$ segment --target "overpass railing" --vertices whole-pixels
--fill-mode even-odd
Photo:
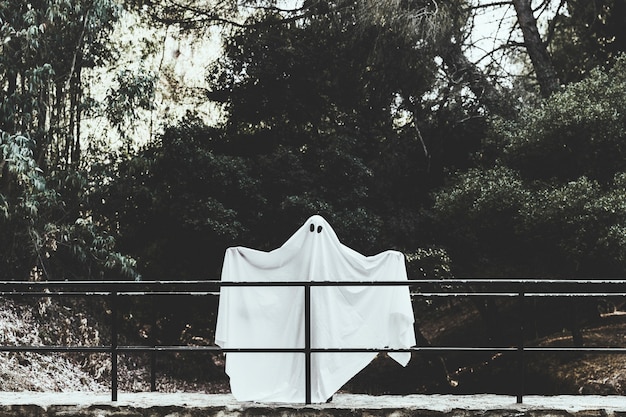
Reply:
[[[155,359],[156,352],[207,352],[218,353],[241,352],[271,353],[284,352],[305,354],[306,404],[311,404],[311,353],[328,352],[475,352],[511,353],[517,356],[516,378],[518,387],[515,395],[518,403],[523,403],[524,389],[525,352],[571,352],[613,354],[626,354],[626,347],[526,346],[524,335],[524,319],[526,312],[526,300],[530,298],[556,297],[563,298],[593,297],[597,298],[626,297],[626,280],[621,279],[420,279],[404,281],[347,281],[229,282],[202,280],[196,281],[40,281],[34,282],[12,281],[0,281],[0,296],[13,298],[36,297],[102,297],[109,300],[111,337],[110,345],[84,346],[51,345],[47,346],[1,345],[0,352],[29,352],[42,353],[65,352],[94,353],[109,353],[111,358],[111,400],[118,401],[118,356],[123,353],[152,353],[151,389],[156,392]],[[496,297],[516,300],[519,318],[517,344],[502,346],[416,346],[403,349],[381,348],[313,348],[311,342],[311,288],[318,286],[410,286],[412,298],[471,297]],[[167,296],[188,295],[218,297],[220,287],[250,287],[254,286],[273,287],[298,286],[304,288],[305,332],[305,346],[301,348],[222,348],[218,346],[162,345],[119,345],[119,324],[118,309],[120,297]]]

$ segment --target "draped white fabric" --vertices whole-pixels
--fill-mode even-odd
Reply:
[[[254,281],[272,282],[287,281],[395,281],[407,279],[404,256],[398,251],[386,251],[374,256],[364,256],[342,244],[329,224],[319,215],[308,219],[299,230],[280,247],[270,252],[265,252],[243,247],[233,247],[226,250],[221,281],[245,282]],[[414,320],[408,286],[313,286],[311,290],[311,343],[313,348],[407,348],[415,345]],[[216,343],[223,348],[303,348],[305,343],[304,326],[304,289],[300,287],[225,287],[221,288],[216,333]],[[305,357],[303,353],[236,353],[226,353],[226,372],[230,378],[231,390],[237,400],[244,401],[300,403],[305,401]],[[324,402],[370,362],[377,352],[355,353],[342,352],[334,353],[320,352],[312,354],[312,402]],[[410,358],[410,353],[389,353],[401,365],[406,366]]]

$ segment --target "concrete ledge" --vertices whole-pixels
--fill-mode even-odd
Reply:
[[[111,402],[110,393],[78,393],[0,392],[0,417],[258,417],[262,416],[281,417],[301,416],[314,417],[406,417],[413,416],[436,417],[604,417],[626,417],[626,397],[612,396],[526,396],[523,404],[516,404],[516,397],[497,395],[433,395],[375,396],[348,394],[337,394],[331,403],[307,405],[297,404],[266,404],[238,402],[230,395],[221,395],[194,393],[119,393],[117,402]]]

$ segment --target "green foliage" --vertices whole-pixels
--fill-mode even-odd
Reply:
[[[35,144],[33,140],[27,136],[19,135],[11,135],[5,132],[1,132],[0,141],[0,247],[3,254],[0,264],[0,275],[10,279],[19,279],[28,276],[28,271],[34,264],[40,247],[37,230],[40,211],[50,205],[56,203],[56,194],[46,189],[45,182],[41,171],[33,158]]]
[[[116,277],[138,277],[134,260],[115,251],[115,240],[86,214],[81,214],[73,224],[68,224],[62,220],[72,213],[70,199],[65,199],[63,194],[69,187],[83,188],[80,175],[67,175],[64,180],[65,188],[56,183],[55,189],[48,186],[59,181],[55,175],[51,175],[51,181],[46,181],[41,170],[34,159],[35,142],[30,137],[2,132],[0,138],[0,252],[3,256],[0,265],[0,278],[13,280],[34,279],[82,279]],[[71,195],[76,196],[76,190]]]
[[[122,70],[116,76],[114,82],[114,87],[110,88],[105,99],[104,114],[113,127],[115,127],[121,137],[128,140],[126,131],[131,131],[135,123],[140,117],[139,110],[150,110],[154,109],[154,100],[156,79],[154,74],[143,70],[135,72],[128,70]]]
[[[220,133],[207,126],[190,114],[177,125],[167,129],[157,141],[145,147],[136,157],[112,165],[93,166],[105,178],[116,175],[109,187],[96,189],[91,196],[91,208],[102,215],[120,235],[120,247],[138,259],[143,275],[155,279],[192,279],[216,275],[219,271],[224,249],[238,241],[253,219],[261,217],[264,200],[256,191],[258,181],[252,174],[246,160],[241,157],[219,154],[211,150],[209,145],[219,137]]]
[[[121,13],[120,3],[115,0],[39,0],[27,2],[0,1],[0,86],[0,128],[2,132],[0,162],[0,252],[2,256],[0,275],[3,279],[76,279],[138,277],[133,259],[115,251],[115,229],[106,230],[96,215],[86,207],[86,201],[97,184],[88,182],[86,171],[80,171],[83,141],[81,119],[94,103],[82,97],[90,87],[83,84],[83,74],[88,70],[108,63],[115,55],[108,37]],[[137,78],[120,76],[120,88],[114,91],[116,100],[110,103],[111,114],[132,119],[137,108],[146,107],[144,100],[152,98],[150,77],[140,74]]]
[[[554,18],[557,28],[550,46],[554,62],[562,82],[567,83],[579,81],[587,77],[593,68],[613,63],[620,53],[626,53],[626,37],[623,30],[624,18],[626,14],[626,0],[567,0],[567,13],[562,13]]]
[[[484,156],[490,154],[498,162],[492,167],[470,169],[453,177],[451,183],[435,194],[434,214],[456,267],[468,275],[601,276],[619,276],[624,274],[624,229],[626,221],[624,177],[626,156],[623,143],[626,138],[626,87],[624,75],[626,60],[622,56],[609,71],[594,70],[587,79],[569,86],[546,101],[539,107],[525,110],[517,121],[495,121],[483,154],[483,162],[489,162]]]
[[[525,111],[521,119],[505,137],[507,142],[503,156],[506,164],[519,170],[526,179],[546,179],[554,177],[560,180],[574,180],[583,175],[604,182],[610,181],[616,173],[626,170],[626,75],[626,57],[622,56],[611,70],[605,71],[598,69],[594,70],[589,78],[573,84],[547,101],[542,106]]]
[[[407,273],[410,279],[418,279],[422,278],[435,279],[444,279],[453,277],[451,265],[452,261],[445,249],[434,247],[420,248],[413,252],[406,254]]]
[[[137,271],[135,259],[116,251],[116,239],[107,232],[90,217],[80,217],[72,224],[47,223],[44,227],[44,247],[46,259],[38,270],[42,278],[86,280],[95,279],[140,279],[141,277]]]
[[[137,258],[144,275],[155,279],[218,276],[225,247],[237,244],[268,250],[278,247],[310,214],[322,214],[332,223],[345,244],[365,253],[376,252],[389,247],[413,250],[427,239],[421,234],[417,205],[426,198],[430,182],[429,162],[416,123],[422,113],[429,133],[428,145],[437,146],[439,123],[428,117],[432,103],[422,99],[435,79],[434,49],[375,21],[360,21],[360,4],[329,2],[306,10],[301,20],[291,20],[289,15],[272,8],[259,10],[225,40],[225,55],[208,69],[208,97],[222,104],[226,112],[223,124],[212,128],[189,116],[170,127],[134,159],[103,168],[112,171],[102,176],[113,179],[112,185],[102,197],[103,207],[93,206],[112,225],[119,224],[123,249]],[[446,126],[447,132],[458,134],[454,127]]]
[[[268,201],[266,219],[292,219],[289,223],[273,220],[268,227],[286,236],[289,230],[313,213],[323,214],[339,228],[340,235],[354,239],[353,245],[368,252],[382,245],[380,238],[387,231],[384,241],[409,247],[415,244],[416,236],[403,232],[400,225],[415,224],[415,218],[399,207],[416,202],[424,192],[424,172],[428,169],[424,152],[411,122],[399,127],[398,120],[415,114],[421,107],[420,97],[428,90],[434,78],[433,51],[417,45],[405,35],[371,21],[360,21],[361,6],[352,2],[323,2],[310,8],[306,19],[296,23],[284,22],[280,13],[272,10],[256,14],[249,19],[247,27],[236,31],[226,42],[226,55],[210,72],[210,98],[223,102],[228,113],[223,151],[251,157],[258,168],[262,186],[260,192]],[[396,233],[402,233],[402,239],[397,239]]]
[[[584,177],[561,185],[545,187],[534,192],[521,211],[519,218],[520,233],[534,247],[535,259],[543,264],[543,268],[551,274],[566,273],[591,276],[619,276],[624,273],[623,254],[625,249],[620,231],[626,223],[626,197],[624,193],[623,174],[619,174],[615,181],[605,187]]]
[[[81,83],[82,70],[101,65],[112,57],[107,35],[119,17],[121,9],[116,0],[39,0],[27,2],[0,1],[0,35],[2,39],[0,50],[0,76],[3,80],[0,101],[0,129],[9,132],[29,132],[37,141],[36,154],[42,169],[62,163],[77,163],[80,158],[80,117],[84,109],[80,100],[85,88]]]
[[[19,135],[11,135],[6,132],[1,132],[0,145],[1,154],[2,158],[3,178],[6,182],[10,181],[10,176],[14,177],[16,185],[28,190],[32,193],[36,191],[43,191],[45,187],[45,182],[42,176],[42,170],[38,168],[36,162],[33,158],[35,144],[33,140],[27,136]]]
[[[452,183],[435,194],[433,208],[435,214],[436,228],[449,251],[458,275],[470,276],[478,272],[482,274],[497,274],[496,264],[515,263],[519,243],[515,233],[516,218],[528,197],[528,193],[517,172],[505,166],[496,166],[489,169],[472,169],[457,175]]]

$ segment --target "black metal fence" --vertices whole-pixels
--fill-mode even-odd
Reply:
[[[109,300],[111,320],[111,341],[109,345],[95,346],[0,346],[0,352],[36,352],[40,353],[57,352],[109,353],[111,357],[111,400],[118,401],[118,356],[123,353],[152,353],[151,390],[156,391],[155,360],[156,352],[254,352],[258,353],[297,352],[305,355],[306,376],[306,403],[311,404],[311,353],[326,352],[488,352],[498,353],[509,352],[517,356],[518,368],[514,371],[517,384],[517,402],[522,403],[525,390],[524,382],[525,352],[572,352],[614,354],[626,354],[626,347],[551,347],[525,346],[524,321],[527,300],[532,298],[553,297],[588,297],[603,298],[626,297],[626,280],[620,279],[553,280],[549,279],[456,279],[436,280],[425,279],[421,280],[374,282],[331,282],[327,281],[259,282],[184,281],[58,281],[34,282],[0,281],[0,296],[13,298],[36,297],[101,297]],[[519,336],[516,344],[503,346],[419,346],[403,349],[355,348],[311,348],[311,289],[315,286],[410,286],[411,296],[431,299],[443,297],[504,297],[516,300],[519,317],[518,328]],[[305,346],[297,349],[267,348],[221,348],[217,346],[156,345],[150,346],[139,345],[123,346],[118,344],[119,328],[118,306],[120,297],[165,296],[191,295],[218,297],[220,288],[226,286],[297,286],[304,287],[305,331]]]

